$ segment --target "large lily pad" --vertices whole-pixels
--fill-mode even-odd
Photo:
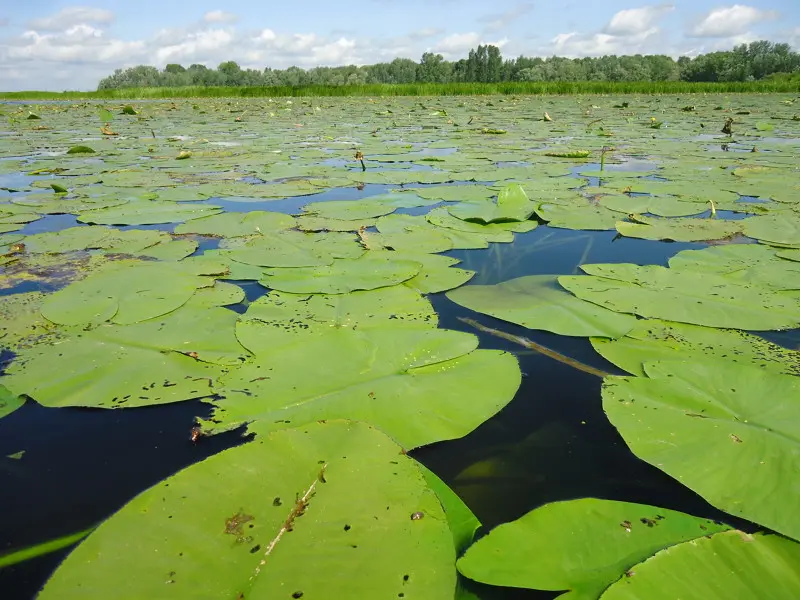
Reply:
[[[744,233],[748,236],[769,244],[794,247],[800,246],[800,215],[783,211],[777,214],[747,218],[742,222]]]
[[[458,562],[458,570],[470,579],[494,585],[566,592],[559,598],[574,600],[595,600],[601,597],[605,588],[628,572],[636,571],[636,565],[663,549],[694,541],[708,535],[727,530],[726,526],[675,511],[639,504],[587,498],[578,500],[552,503],[531,511],[516,521],[499,526],[472,546]]]
[[[341,220],[360,220],[372,218],[392,213],[397,208],[386,202],[367,200],[351,200],[314,202],[304,206],[304,210],[308,213],[321,218],[329,218]]]
[[[137,201],[119,206],[83,212],[78,215],[77,220],[84,223],[112,225],[141,225],[179,222],[211,215],[222,211],[220,207],[207,204],[178,203],[159,201]]]
[[[273,212],[257,211],[240,213],[222,213],[191,220],[175,227],[175,234],[197,234],[222,237],[234,237],[268,233],[293,228],[295,224],[295,219],[289,215]]]
[[[225,267],[205,262],[154,262],[125,260],[110,263],[85,279],[73,283],[49,297],[42,306],[42,313],[48,320],[65,325],[91,325],[110,320],[119,324],[129,324],[160,316],[176,309],[186,303],[197,289],[213,285],[213,279],[201,274],[212,274]]]
[[[497,412],[513,398],[521,380],[518,364],[512,355],[498,351],[476,350],[477,338],[469,334],[428,328],[375,327],[363,330],[338,329],[316,337],[301,336],[293,345],[283,345],[272,351],[257,352],[255,359],[232,372],[223,381],[226,391],[210,422],[203,422],[206,429],[232,428],[250,421],[252,431],[263,432],[325,419],[350,418],[366,421],[381,429],[408,449],[465,435]],[[306,366],[314,364],[314,377],[307,377]]]
[[[791,328],[800,325],[800,293],[778,291],[732,280],[721,275],[671,269],[653,265],[643,266],[628,264],[597,264],[580,266],[589,276],[562,276],[557,279],[561,285],[580,298],[619,312],[631,313],[646,317],[715,327],[763,330]]]
[[[621,221],[616,223],[616,229],[622,236],[653,240],[665,240],[686,242],[725,239],[740,233],[742,229],[739,222],[714,219],[675,218],[651,218],[640,216],[631,217],[631,222]]]
[[[538,329],[569,336],[596,336],[614,338],[622,336],[636,324],[637,319],[631,315],[621,314],[575,297],[558,286],[556,275],[537,275],[518,278],[495,285],[471,285],[446,293],[449,299],[470,309],[532,329]]]
[[[411,597],[434,600],[453,597],[456,583],[455,550],[442,506],[426,482],[416,463],[386,436],[364,424],[335,422],[273,433],[250,444],[231,449],[184,470],[136,497],[97,529],[66,560],[43,589],[40,598],[153,598],[167,595],[171,598],[245,598],[253,600],[279,598],[330,598]]]
[[[634,569],[631,577],[620,578],[603,593],[601,600],[636,600],[642,598],[657,600],[671,600],[678,598],[689,600],[703,600],[714,597],[737,598],[758,598],[765,594],[777,600],[791,600],[800,596],[800,544],[779,536],[762,534],[748,535],[738,531],[729,531],[671,547],[657,553]]]
[[[329,266],[287,269],[267,269],[259,282],[267,288],[294,293],[319,293],[330,294],[345,293],[358,290],[368,290],[395,285],[411,279],[421,270],[419,263],[401,260],[393,260],[366,254],[358,259],[337,259]]]
[[[580,199],[569,203],[554,203],[550,202],[539,204],[536,209],[536,214],[551,227],[579,230],[609,230],[614,228],[619,218],[619,213],[584,199]]]
[[[800,514],[786,508],[793,506],[800,491],[800,380],[793,376],[776,374],[758,367],[713,360],[696,360],[691,362],[667,361],[643,364],[647,377],[611,377],[604,380],[603,406],[609,418],[636,455],[672,476],[722,510],[757,523],[796,539],[800,539]]]
[[[631,374],[644,376],[643,363],[664,360],[693,360],[716,359],[744,365],[756,365],[769,371],[800,376],[800,352],[771,343],[760,337],[732,329],[721,329],[649,319],[640,322],[623,337],[613,340],[598,337],[590,339],[593,347],[607,360]]]

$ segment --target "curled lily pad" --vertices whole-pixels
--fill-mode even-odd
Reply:
[[[716,327],[761,330],[792,328],[800,325],[800,294],[780,291],[751,284],[737,282],[721,275],[671,269],[653,265],[643,266],[628,264],[599,264],[580,267],[591,276],[560,276],[558,280],[561,285],[580,298],[619,312],[635,314],[645,317]]]
[[[210,421],[202,424],[207,429],[226,429],[250,422],[251,431],[263,432],[320,420],[346,417],[365,421],[381,429],[408,449],[465,435],[498,411],[512,399],[521,381],[518,364],[512,355],[498,351],[476,350],[477,338],[465,333],[422,327],[417,328],[388,326],[354,330],[338,329],[319,336],[299,336],[295,343],[257,352],[255,359],[233,371],[222,381],[226,391]],[[315,364],[315,377],[308,377],[301,372],[306,364]]]
[[[455,550],[445,514],[435,493],[428,486],[417,464],[386,436],[362,423],[328,422],[270,434],[254,442],[224,451],[184,470],[137,496],[93,532],[63,563],[41,591],[40,598],[109,598],[124,587],[132,598],[163,597],[167,588],[170,598],[196,598],[200,588],[207,597],[232,598],[246,594],[247,599],[318,597],[345,598],[394,597],[401,593],[425,600],[452,598],[456,587]],[[122,552],[131,562],[124,573],[114,566]]]
[[[575,297],[559,286],[555,275],[537,275],[513,279],[496,285],[471,285],[447,293],[448,298],[454,302],[473,310],[532,329],[538,329],[569,336],[596,336],[614,338],[624,335],[636,324],[637,319],[631,315],[621,314]]]
[[[88,146],[84,145],[77,145],[69,148],[66,153],[69,155],[74,154],[94,154],[95,150]]]
[[[665,361],[643,364],[647,377],[608,377],[603,385],[603,407],[610,420],[637,456],[669,474],[722,510],[757,523],[796,539],[800,539],[800,515],[790,509],[798,495],[798,478],[786,474],[794,470],[800,459],[800,384],[797,377],[779,374],[752,366],[710,359],[690,361]]]
[[[637,565],[662,549],[691,543],[705,536],[728,530],[726,526],[675,511],[645,505],[590,498],[552,503],[536,509],[513,522],[501,525],[475,543],[457,563],[459,571],[468,578],[493,585],[565,592],[560,599],[595,600],[602,597],[605,589],[628,572],[635,571]]]
[[[533,215],[536,204],[529,199],[522,186],[518,184],[508,184],[499,192],[498,199],[496,204],[487,201],[473,202],[463,202],[447,208],[450,214],[462,220],[486,223],[516,221],[526,221]]]
[[[368,253],[358,259],[336,259],[330,266],[275,269],[266,269],[259,282],[265,287],[281,291],[295,293],[317,293],[330,294],[345,293],[358,290],[368,290],[395,285],[410,279],[419,273],[421,267],[419,263],[405,260],[393,260],[381,257],[374,257]]]

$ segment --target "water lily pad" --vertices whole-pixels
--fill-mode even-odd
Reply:
[[[800,544],[779,536],[762,534],[748,535],[738,531],[729,531],[665,549],[642,563],[634,571],[634,576],[621,578],[609,587],[601,596],[601,600],[634,600],[640,598],[659,600],[671,600],[675,598],[698,600],[719,596],[730,598],[758,597],[765,590],[771,598],[786,600],[798,597],[800,593],[800,577],[797,572],[800,561]]]
[[[349,220],[326,218],[328,217],[301,216],[296,219],[296,224],[297,228],[303,231],[313,231],[356,232],[363,227],[365,228],[375,226],[376,219]]]
[[[320,238],[314,235],[293,231],[285,231],[274,233],[266,233],[248,240],[244,246],[230,250],[225,250],[221,253],[236,262],[261,267],[310,267],[331,265],[335,258],[318,243]]]
[[[589,498],[548,504],[530,512],[513,522],[501,525],[474,544],[458,562],[458,570],[468,578],[493,585],[565,592],[560,599],[595,600],[602,597],[605,589],[627,573],[637,571],[637,565],[662,549],[684,545],[688,546],[705,536],[728,530],[726,526],[679,512],[646,505]]]
[[[205,204],[178,203],[158,201],[137,201],[118,206],[79,213],[77,220],[84,223],[112,225],[141,225],[179,222],[215,214],[221,211],[221,207]]]
[[[632,222],[620,221],[616,223],[616,229],[621,235],[640,239],[677,241],[686,242],[725,239],[742,232],[742,226],[736,221],[728,221],[716,219],[670,218],[650,218],[637,215],[630,218]]]
[[[175,227],[175,234],[198,234],[211,236],[226,237],[247,236],[259,233],[270,233],[295,227],[295,219],[289,215],[273,212],[257,211],[240,213],[236,212],[218,214],[195,219]]]
[[[25,402],[25,398],[12,393],[4,386],[0,384],[0,419],[10,414],[21,407]]]
[[[496,205],[490,201],[464,202],[448,207],[450,214],[462,220],[484,223],[516,221],[526,221],[533,215],[536,204],[530,200],[520,184],[509,184],[500,191]]]
[[[374,218],[392,213],[397,208],[387,203],[368,199],[364,200],[350,200],[314,202],[303,206],[305,212],[319,218],[329,218],[343,220],[360,220]]]
[[[395,260],[407,260],[420,264],[420,272],[402,284],[422,294],[437,293],[459,287],[468,281],[475,275],[474,271],[457,268],[451,266],[461,262],[456,258],[427,253],[422,250],[415,251],[370,251],[371,256],[383,256]]]
[[[637,319],[631,315],[621,314],[575,297],[559,286],[556,275],[538,275],[517,278],[495,285],[471,285],[447,293],[449,300],[473,310],[532,329],[546,330],[560,335],[579,336],[595,336],[616,338],[626,334],[636,323]]]
[[[109,598],[125,588],[132,598],[162,597],[168,588],[170,598],[197,598],[199,589],[206,597],[229,598],[325,597],[338,598],[396,597],[400,593],[422,599],[452,598],[456,587],[455,553],[445,514],[434,492],[428,487],[416,463],[383,434],[361,423],[330,422],[270,434],[255,442],[224,451],[182,471],[137,496],[104,523],[69,556],[44,587],[40,598]],[[122,554],[129,564],[124,572],[115,566]]]
[[[648,213],[662,217],[685,217],[700,214],[709,210],[710,206],[709,202],[695,202],[667,196],[656,197],[646,196],[609,195],[601,197],[598,201],[601,205],[612,210],[628,214],[633,213],[639,214]]]
[[[338,329],[319,336],[298,338],[296,343],[257,353],[256,358],[224,377],[225,398],[203,426],[210,429],[229,428],[251,421],[250,429],[259,433],[321,420],[347,417],[368,422],[384,431],[407,449],[465,435],[497,412],[513,398],[521,379],[516,359],[506,352],[476,350],[477,338],[469,334],[428,328],[391,327],[362,329]],[[304,364],[315,364],[315,376],[310,378],[299,371]]]
[[[650,319],[636,323],[635,327],[624,336],[617,339],[592,338],[591,342],[595,350],[607,360],[631,374],[644,376],[643,363],[664,360],[702,360],[706,359],[721,360],[744,365],[756,365],[770,372],[800,375],[800,352],[779,346],[754,335],[731,329],[721,329]]]
[[[655,265],[639,266],[630,264],[582,265],[580,268],[591,276],[561,276],[557,279],[561,285],[578,297],[615,311],[634,314],[645,317],[716,327],[752,330],[766,330],[792,328],[800,325],[800,294],[780,291],[745,283],[739,283],[721,275],[669,269]]]
[[[293,294],[273,291],[253,302],[237,324],[237,336],[244,346],[254,352],[267,352],[287,343],[297,343],[299,336],[317,335],[340,329],[362,330],[377,327],[436,327],[439,318],[428,300],[406,286],[399,285],[371,290],[332,295],[320,294]]]
[[[796,247],[800,246],[800,215],[793,213],[786,213],[782,212],[778,214],[751,217],[742,221],[743,230],[746,235],[768,244],[781,245]]]
[[[48,320],[65,325],[91,325],[110,320],[119,324],[129,324],[157,317],[172,311],[186,303],[198,288],[213,285],[213,279],[198,274],[194,266],[202,263],[175,262],[153,262],[126,260],[110,263],[85,279],[73,283],[48,297],[42,308],[42,313]],[[201,269],[200,273],[214,271]]]
[[[605,207],[586,201],[573,201],[569,203],[555,203],[549,202],[540,204],[536,209],[536,214],[551,227],[580,230],[609,230],[614,228],[619,218],[619,213]]]
[[[669,474],[724,511],[757,523],[796,539],[800,539],[800,515],[785,508],[792,505],[800,492],[800,479],[791,475],[800,461],[800,380],[793,376],[776,374],[758,367],[708,359],[688,362],[666,361],[643,364],[647,377],[608,377],[603,383],[603,407],[610,420],[637,456]]]
[[[330,294],[345,293],[358,290],[369,290],[398,284],[410,279],[419,273],[421,266],[415,262],[373,257],[368,253],[358,259],[337,259],[329,266],[286,269],[267,269],[259,282],[265,287],[281,291],[295,293],[317,293]]]

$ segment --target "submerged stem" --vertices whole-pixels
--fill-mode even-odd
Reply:
[[[510,341],[549,357],[583,372],[603,378],[613,374],[589,366],[521,336],[516,336],[512,334],[488,327],[472,319],[462,317],[458,317],[459,320],[481,331]]]

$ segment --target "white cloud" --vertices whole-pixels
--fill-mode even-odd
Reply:
[[[439,52],[449,54],[464,53],[478,45],[481,36],[475,32],[467,32],[469,33],[452,34],[445,37],[435,44],[433,48],[433,52]]]
[[[736,4],[732,6],[718,8],[711,11],[695,25],[691,32],[693,37],[731,37],[745,33],[750,25],[765,21],[775,19],[779,16],[776,11],[766,10],[760,10],[749,6]]]
[[[657,51],[654,38],[660,33],[658,27],[651,27],[634,35],[618,36],[602,32],[583,34],[577,32],[563,33],[556,36],[552,39],[548,54],[573,58],[587,56],[597,56],[617,54],[653,53]]]
[[[604,33],[616,36],[630,36],[639,34],[650,29],[664,16],[674,10],[674,5],[658,5],[622,10],[616,13],[604,29]]]
[[[33,30],[38,31],[64,31],[76,25],[89,23],[102,24],[110,24],[114,19],[114,14],[108,10],[96,8],[77,6],[67,7],[57,13],[43,18],[35,19],[29,22],[28,27]]]
[[[221,29],[209,29],[190,33],[180,42],[155,49],[155,62],[159,64],[164,63],[198,62],[210,60],[215,56],[225,56],[224,50],[229,48],[234,38],[231,32]]]
[[[237,15],[221,10],[214,10],[206,13],[202,19],[207,23],[234,23],[239,20]]]

